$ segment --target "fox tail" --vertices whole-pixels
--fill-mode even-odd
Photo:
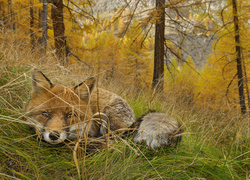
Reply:
[[[140,143],[145,142],[147,146],[148,146],[153,149],[157,149],[162,146],[170,145],[174,145],[175,146],[181,141],[182,137],[181,132],[182,134],[183,130],[180,124],[173,118],[169,116],[164,113],[154,112],[150,112],[145,114],[139,118],[137,120],[132,126],[137,129],[137,132],[134,138],[134,142]]]

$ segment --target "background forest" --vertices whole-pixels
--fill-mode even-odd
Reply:
[[[248,84],[250,56],[250,2],[246,0],[221,0],[217,1],[195,0],[133,0],[129,1],[117,0],[13,0],[0,0],[0,56],[1,60],[0,79],[0,179],[202,179],[249,179],[250,160],[249,119],[250,98]],[[29,99],[31,66],[40,69],[54,82],[69,84],[79,83],[90,76],[97,76],[98,86],[103,87],[124,97],[134,110],[137,117],[152,109],[170,114],[182,124],[185,130],[183,141],[177,148],[171,147],[154,151],[146,149],[144,145],[136,145],[131,141],[117,138],[116,142],[103,150],[97,149],[87,153],[83,145],[66,144],[62,146],[52,146],[37,140],[25,123],[23,112]],[[158,39],[158,24],[162,27],[163,38]]]

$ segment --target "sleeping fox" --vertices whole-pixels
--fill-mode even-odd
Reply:
[[[27,121],[36,131],[39,136],[47,142],[51,144],[58,144],[68,140],[72,141],[87,137],[91,137],[95,138],[105,135],[110,131],[112,132],[118,130],[125,129],[131,127],[138,128],[138,133],[133,141],[138,142],[146,141],[147,145],[154,149],[171,142],[179,142],[181,138],[175,138],[180,136],[180,124],[173,119],[166,116],[162,113],[149,113],[140,118],[136,121],[133,110],[125,100],[119,96],[106,90],[99,88],[95,88],[96,80],[94,77],[89,78],[74,87],[68,87],[58,84],[54,84],[40,71],[36,69],[33,69],[32,74],[32,88],[31,99],[26,109]]]

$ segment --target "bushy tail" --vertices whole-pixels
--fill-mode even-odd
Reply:
[[[137,120],[131,127],[132,128],[136,128],[137,132],[134,138],[134,142],[140,143],[145,142],[147,146],[151,147],[152,149],[156,149],[162,146],[170,145],[174,145],[175,146],[181,141],[182,137],[181,133],[183,132],[183,131],[180,124],[173,118],[169,116],[164,113],[154,112],[150,112],[145,114],[139,118]]]

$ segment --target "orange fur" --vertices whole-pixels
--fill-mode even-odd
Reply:
[[[32,73],[32,87],[33,89],[30,101],[27,108],[28,122],[30,122],[31,126],[36,128],[38,134],[42,135],[46,142],[54,144],[60,143],[67,139],[73,140],[86,135],[95,137],[106,134],[105,132],[100,130],[101,125],[102,127],[107,129],[107,121],[109,121],[111,130],[115,130],[129,127],[135,120],[134,112],[130,107],[125,100],[115,94],[102,89],[95,89],[95,78],[90,78],[75,87],[67,87],[58,84],[53,85],[47,77],[41,72],[35,69]],[[91,118],[98,113],[104,113],[106,117],[96,123],[96,118]]]

